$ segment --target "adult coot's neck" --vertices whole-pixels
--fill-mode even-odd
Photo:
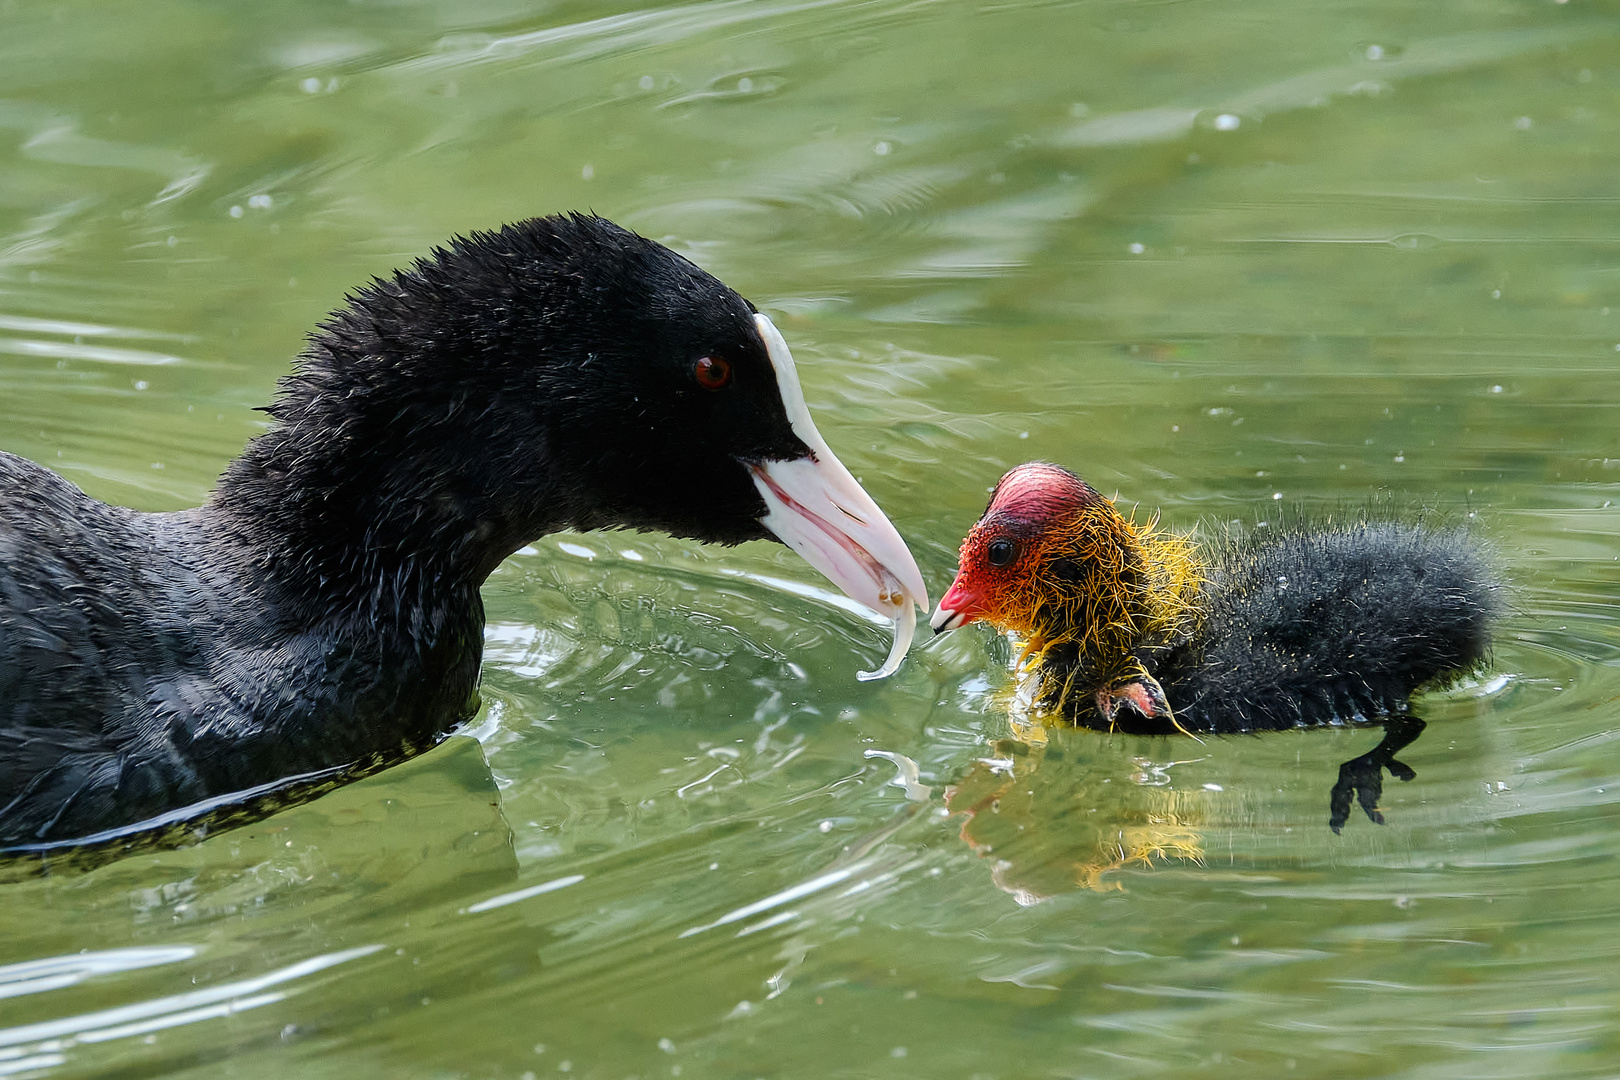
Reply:
[[[442,252],[437,260],[362,290],[312,336],[296,373],[283,380],[278,401],[267,409],[277,424],[246,447],[220,480],[211,506],[231,534],[252,549],[256,569],[281,588],[318,597],[322,604],[374,604],[476,585],[523,542],[562,524],[550,435],[539,419],[512,407],[514,395],[531,396],[549,375],[544,352],[516,368],[501,361],[516,352],[520,324],[532,334],[534,313],[513,309],[500,264],[459,267]]]
[[[564,527],[630,526],[729,544],[768,535],[758,521],[767,511],[748,471],[748,462],[799,459],[810,451],[792,434],[750,304],[677,254],[599,218],[572,216],[537,219],[456,241],[410,268],[360,290],[315,333],[269,412],[276,420],[227,469],[207,510],[257,579],[283,599],[376,616],[475,588],[505,556],[542,533]],[[720,394],[708,385],[721,365],[738,376]]]

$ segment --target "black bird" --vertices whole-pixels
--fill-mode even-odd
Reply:
[[[997,485],[988,509],[961,546],[959,573],[931,619],[937,633],[980,619],[1023,637],[1036,705],[1081,726],[1143,734],[1246,732],[1391,719],[1386,740],[1351,783],[1374,819],[1378,765],[1411,774],[1391,756],[1421,731],[1422,723],[1406,715],[1409,699],[1420,688],[1443,685],[1482,664],[1500,605],[1497,577],[1466,533],[1392,521],[1360,520],[1335,526],[1270,528],[1244,541],[1198,546],[1191,538],[1125,519],[1111,502],[1066,469],[1043,462],[1013,468]],[[1349,787],[1335,793],[1335,825],[1348,809]]]
[[[544,533],[565,529],[634,528],[729,545],[774,535],[909,637],[911,603],[928,610],[921,575],[897,532],[816,433],[781,335],[750,303],[678,254],[598,217],[545,216],[455,240],[410,267],[360,289],[314,333],[268,411],[276,422],[228,466],[206,506],[155,515],[99,503],[37,464],[0,451],[0,847],[48,845],[130,825],[229,794],[423,748],[475,711],[484,617],[478,587],[503,558]]]

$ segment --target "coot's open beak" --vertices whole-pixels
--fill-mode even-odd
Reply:
[[[885,618],[897,621],[895,649],[874,678],[893,672],[914,632],[913,602],[923,613],[928,611],[928,599],[921,573],[903,540],[888,519],[827,446],[811,419],[786,342],[766,315],[754,316],[774,369],[785,408],[795,434],[812,450],[811,458],[750,464],[755,483],[769,510],[761,523],[851,597]]]

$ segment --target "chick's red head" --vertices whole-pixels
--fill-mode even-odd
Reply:
[[[1005,474],[995,488],[984,516],[974,525],[960,548],[957,576],[930,619],[936,634],[982,619],[1002,630],[1028,634],[1038,629],[1031,622],[1040,606],[1038,592],[1041,571],[1073,525],[1089,512],[1112,505],[1086,483],[1061,466],[1038,462],[1023,464]]]

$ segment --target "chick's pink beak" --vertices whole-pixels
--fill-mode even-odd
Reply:
[[[983,595],[964,580],[964,575],[959,572],[948,591],[941,599],[930,619],[930,625],[936,634],[957,628],[983,617],[987,609]]]

